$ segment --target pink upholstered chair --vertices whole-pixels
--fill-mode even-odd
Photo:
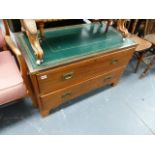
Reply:
[[[5,36],[5,40],[3,36],[0,28],[0,49],[1,47],[2,51],[0,51],[0,106],[5,105],[6,105],[11,102],[22,98],[26,96],[31,94],[31,90],[29,86],[27,78],[26,67],[24,62],[22,58],[22,56],[20,52],[16,47],[12,40],[11,40],[10,36]],[[19,68],[17,64],[17,63],[18,61],[19,66]],[[17,61],[16,60],[15,58],[17,58]]]

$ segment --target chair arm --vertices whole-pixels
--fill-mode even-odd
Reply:
[[[16,46],[14,42],[12,40],[10,36],[5,36],[5,39],[7,44],[11,50],[15,55],[19,64],[21,74],[24,79],[25,79],[25,78],[27,75],[27,67],[23,58],[20,51]]]

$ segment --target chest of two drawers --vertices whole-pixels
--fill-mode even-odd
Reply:
[[[50,110],[54,108],[55,108],[61,104],[74,98],[81,95],[103,86],[107,84],[116,84],[119,79],[130,59],[134,50],[134,48],[129,48],[127,49],[123,49],[119,51],[110,52],[105,54],[100,55],[87,59],[79,61],[63,66],[61,66],[41,72],[36,75],[39,91],[40,104],[41,102],[40,108],[42,115],[47,115]]]

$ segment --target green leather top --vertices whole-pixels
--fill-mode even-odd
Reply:
[[[18,33],[16,36],[17,41],[24,52],[30,71],[32,72],[55,66],[83,58],[89,57],[93,55],[99,54],[111,51],[114,49],[117,49],[126,47],[131,46],[135,44],[134,42],[128,39],[123,40],[122,36],[121,35],[118,31],[111,27],[109,29],[107,33],[106,34],[104,33],[105,29],[105,24],[83,24],[74,26],[69,26],[58,28],[52,28],[45,31],[45,37],[41,43],[41,46],[44,52],[43,63],[42,62],[40,66],[36,64],[36,59],[34,55],[33,51],[27,37],[24,33]]]

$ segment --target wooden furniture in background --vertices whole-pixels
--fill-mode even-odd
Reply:
[[[153,32],[153,26],[155,22],[152,20],[148,20],[150,19],[143,20],[142,26],[140,25],[138,25],[139,20],[137,19],[135,19],[132,24],[132,28],[131,31],[132,35],[130,35],[135,37],[131,37],[136,43],[137,41],[138,46],[137,46],[135,55],[137,58],[137,63],[136,67],[135,72],[137,72],[140,64],[142,61],[146,66],[146,67],[142,74],[140,75],[140,79],[141,78],[145,77],[148,72],[152,67],[155,62],[155,33],[150,34],[148,33]],[[136,32],[137,34],[139,29],[141,29],[145,32],[143,32],[143,36],[140,37],[135,34]],[[136,30],[137,28],[137,32]]]
[[[128,29],[130,26],[131,30],[130,28],[130,33],[128,33],[128,38],[132,39],[134,41],[138,44],[135,50],[134,56],[135,55],[137,59],[136,69],[135,67],[135,73],[137,72],[140,64],[144,57],[145,53],[147,53],[151,47],[152,45],[153,44],[142,37],[139,37],[137,33],[136,32],[137,27],[138,23],[139,20],[137,19],[133,20],[128,20],[129,21],[128,25],[129,23]],[[145,21],[145,24],[144,29],[146,29],[147,24]],[[125,21],[127,22],[127,20]]]
[[[134,42],[129,39],[123,39],[122,34],[110,26],[106,36],[104,32],[106,25],[102,23],[102,27],[99,26],[97,22],[93,24],[84,24],[73,26],[69,26],[58,28],[45,30],[45,39],[41,43],[42,48],[44,52],[44,62],[39,65],[36,64],[35,59],[31,45],[27,36],[23,33],[17,33],[15,36],[18,46],[25,58],[28,68],[29,72],[29,76],[31,79],[37,100],[38,107],[42,116],[47,116],[51,110],[61,105],[65,102],[69,101],[77,97],[104,86],[108,84],[112,84],[113,86],[117,84],[133,53],[135,49],[136,45]]]
[[[152,34],[154,34],[155,32],[155,19],[147,19],[146,23],[147,21],[145,29],[144,32],[145,30],[145,35]]]
[[[145,39],[153,44],[152,45],[152,46],[150,50],[149,51],[149,55],[148,53],[146,57],[144,54],[143,58],[143,61],[146,65],[146,67],[141,76],[141,78],[145,77],[145,76],[151,69],[155,63],[155,20],[149,19],[150,20],[146,20],[146,26],[145,30],[144,39]]]
[[[44,36],[44,24],[48,22],[52,22],[61,21],[64,19],[35,19],[35,21],[37,25],[40,32],[40,34],[41,40]]]
[[[110,19],[89,19],[94,23],[99,22],[101,25],[103,21],[106,22],[107,22],[105,30],[105,33],[107,33],[110,25],[111,26],[113,24],[114,20]]]
[[[44,23],[48,22],[52,22],[60,20],[63,20],[61,19],[23,19],[22,21],[21,19],[22,29],[24,31],[25,31],[29,39],[31,45],[33,49],[34,53],[36,57],[36,62],[39,66],[43,61],[44,57],[44,53],[41,46],[39,41],[37,29],[37,24],[38,26],[40,31],[40,35],[42,39],[44,36]],[[125,24],[125,20],[106,20],[108,21],[107,25],[105,29],[105,33],[106,32],[108,31],[108,27],[109,27],[112,21],[113,21],[117,22],[117,26],[118,30],[122,33],[123,37],[126,37],[128,33],[128,32],[124,25]]]

